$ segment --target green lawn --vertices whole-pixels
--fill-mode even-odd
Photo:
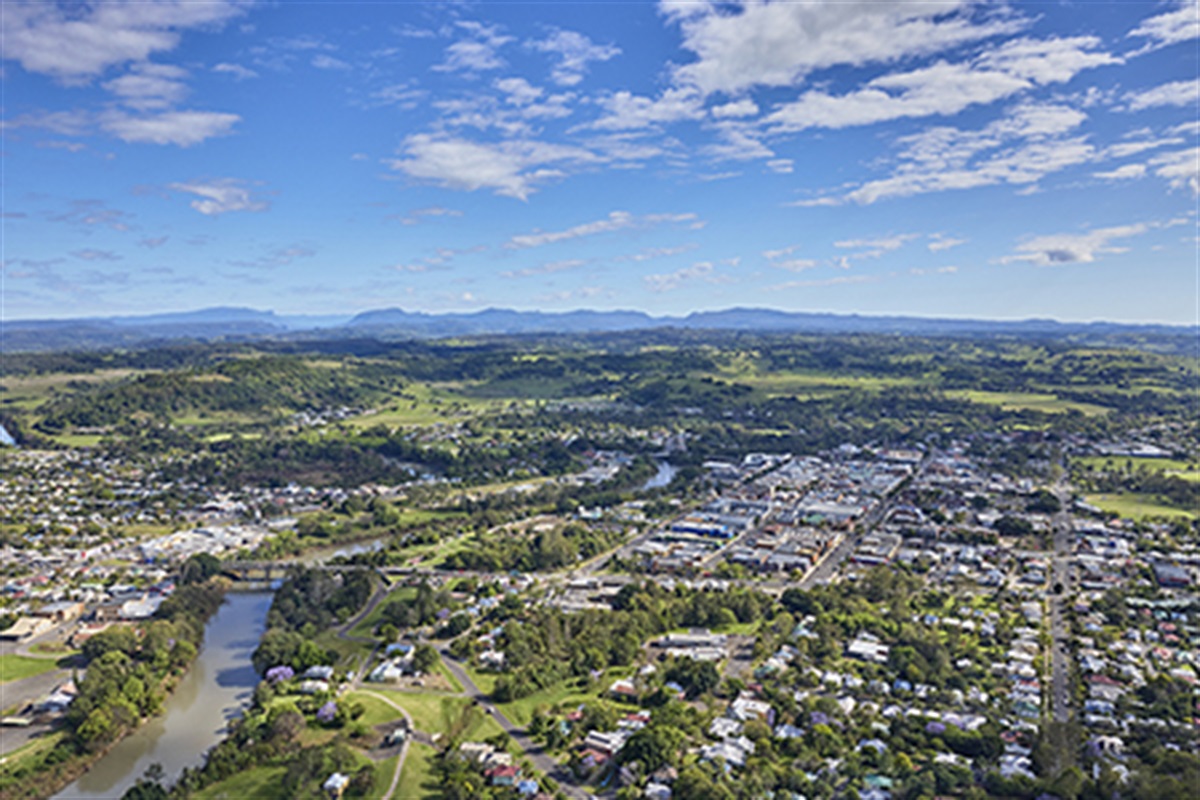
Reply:
[[[1200,516],[1196,510],[1190,511],[1162,504],[1147,496],[1130,493],[1119,493],[1115,494],[1095,494],[1086,496],[1086,502],[1108,512],[1112,512],[1129,519],[1140,519],[1150,517],[1161,517],[1173,519],[1194,519]]]
[[[1097,472],[1123,472],[1127,470],[1134,472],[1144,469],[1153,472],[1161,472],[1182,477],[1189,480],[1200,480],[1200,464],[1174,459],[1144,458],[1133,458],[1113,456],[1087,456],[1072,459],[1072,463],[1084,467],[1090,467]]]
[[[385,794],[391,783],[398,757],[394,756],[388,759],[375,763],[374,767],[375,775],[374,789],[365,796],[367,800],[380,800]],[[395,796],[401,800],[405,797],[398,789]]]
[[[280,783],[287,768],[280,766],[266,766],[248,769],[202,790],[193,796],[197,800],[277,800],[285,800]]]
[[[435,798],[440,796],[440,784],[433,768],[433,761],[437,754],[435,748],[425,744],[411,741],[395,797],[401,800],[417,800],[421,798]]]
[[[384,702],[368,694],[354,692],[347,695],[347,699],[360,703],[365,707],[366,711],[359,721],[368,726],[373,726],[402,719],[402,714]]]
[[[350,635],[368,637],[374,635],[374,629],[381,621],[383,610],[391,601],[411,601],[416,598],[417,588],[413,586],[402,586],[389,593],[387,597],[378,604],[374,610],[348,631]]]
[[[1055,394],[1048,394],[1013,392],[993,392],[978,390],[953,390],[944,392],[947,397],[980,404],[1000,406],[1003,410],[1018,411],[1037,411],[1050,414],[1063,413],[1073,410],[1079,411],[1086,416],[1101,416],[1109,413],[1110,409],[1100,405],[1060,399]]]
[[[399,692],[389,693],[390,698],[409,712],[417,729],[432,734],[450,734],[457,731],[469,739],[480,739],[489,737],[501,732],[500,726],[479,707],[473,707],[469,698],[442,695]]]
[[[58,658],[38,658],[12,654],[0,655],[0,684],[35,676],[54,670],[58,668]]]

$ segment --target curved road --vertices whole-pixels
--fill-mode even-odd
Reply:
[[[391,784],[380,800],[391,800],[398,786],[409,748],[409,743],[415,730],[412,718],[406,710],[384,695],[375,692],[359,689],[358,693],[372,697],[388,705],[400,713],[406,721],[408,730],[401,748]]]
[[[545,753],[543,747],[535,742],[526,735],[523,729],[513,724],[501,711],[491,704],[489,696],[477,687],[459,663],[448,653],[447,645],[437,645],[444,664],[464,688],[464,695],[471,698],[488,710],[499,725],[523,751],[537,769],[557,782],[561,791],[574,800],[587,800],[591,795],[574,785],[573,776],[566,767]]]

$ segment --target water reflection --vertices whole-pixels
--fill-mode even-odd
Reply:
[[[207,626],[204,645],[196,661],[164,706],[164,713],[148,722],[119,743],[86,774],[55,796],[54,800],[93,800],[119,798],[154,762],[163,766],[166,782],[173,781],[185,767],[202,764],[205,752],[220,740],[229,721],[239,715],[248,703],[258,678],[249,660],[264,628],[271,594],[232,594]]]

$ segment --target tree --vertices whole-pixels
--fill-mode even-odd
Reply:
[[[673,765],[686,740],[685,734],[676,728],[664,725],[653,725],[641,729],[633,734],[619,753],[623,763],[640,762],[648,773],[667,765]]]
[[[440,659],[439,655],[436,649],[430,645],[426,644],[421,644],[416,647],[413,656],[413,665],[414,669],[422,673],[428,673],[433,671]]]
[[[199,553],[191,556],[185,561],[181,568],[179,581],[181,585],[186,585],[202,583],[221,572],[221,561],[209,553]]]

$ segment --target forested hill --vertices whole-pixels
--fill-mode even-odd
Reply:
[[[579,310],[559,313],[489,309],[466,313],[431,314],[392,308],[368,311],[354,316],[286,316],[250,309],[218,308],[182,313],[168,313],[145,316],[55,320],[22,320],[1,322],[6,353],[152,346],[182,340],[300,339],[365,336],[388,339],[535,334],[577,334],[661,330],[695,330],[802,333],[979,336],[1068,339],[1080,344],[1114,343],[1180,352],[1186,340],[1196,338],[1196,327],[1149,324],[1132,325],[1106,322],[1066,323],[1049,320],[1006,321],[828,314],[744,308],[697,312],[682,317],[652,316],[643,312]]]

